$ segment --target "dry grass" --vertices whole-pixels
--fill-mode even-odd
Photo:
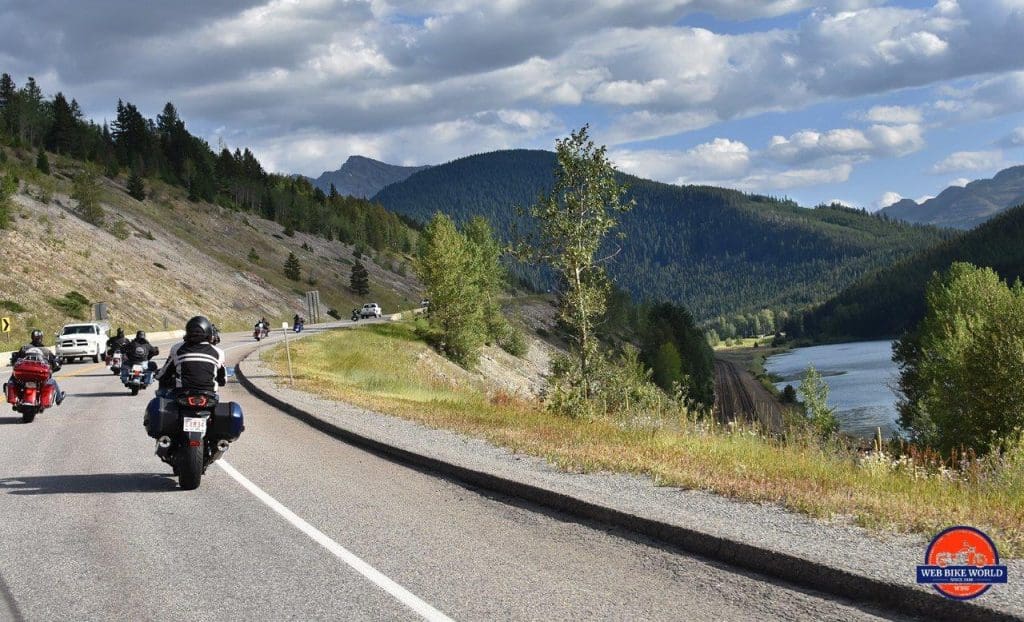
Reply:
[[[995,538],[1005,556],[1024,555],[1024,458],[1013,467],[969,480],[927,475],[882,463],[864,467],[853,453],[821,445],[811,438],[771,441],[751,430],[721,428],[681,416],[674,420],[652,418],[642,425],[609,419],[577,420],[552,415],[534,402],[484,390],[468,376],[455,375],[423,344],[416,340],[410,325],[388,323],[354,331],[333,332],[305,339],[293,345],[297,388],[422,423],[475,436],[522,453],[543,457],[570,472],[608,471],[646,475],[659,484],[710,491],[741,500],[775,503],[817,517],[849,516],[861,526],[932,534],[952,524],[971,524],[986,530]],[[284,350],[279,348],[264,355],[280,374],[284,369]]]

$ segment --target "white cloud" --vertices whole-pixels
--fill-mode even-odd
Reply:
[[[1003,155],[1001,150],[994,150],[990,151],[962,151],[951,154],[941,161],[935,164],[929,171],[933,174],[946,174],[961,171],[981,171],[999,168],[1003,163]]]
[[[999,142],[1000,146],[1007,148],[1015,148],[1024,146],[1024,126],[1016,128],[1001,140]]]
[[[780,162],[797,163],[842,158],[853,161],[876,157],[899,157],[921,149],[924,143],[921,127],[913,123],[898,126],[874,125],[864,130],[847,128],[830,130],[826,132],[807,130],[795,133],[789,137],[773,136],[765,155]]]
[[[624,150],[611,151],[610,157],[619,169],[636,175],[679,184],[690,183],[705,183],[742,177],[750,167],[750,150],[744,143],[727,139],[717,138],[710,142],[704,143],[685,151],[642,150],[638,151]]]
[[[896,192],[890,191],[886,191],[875,203],[875,208],[879,209],[887,207],[896,203],[903,199],[902,195]]]
[[[870,122],[881,124],[893,124],[897,125],[906,124],[917,124],[921,123],[923,116],[920,108],[914,107],[895,106],[873,106],[863,117]]]
[[[950,181],[948,185],[954,187],[966,187],[972,180],[968,178],[964,177],[960,177]]]

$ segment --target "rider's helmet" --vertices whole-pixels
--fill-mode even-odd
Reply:
[[[135,339],[138,341],[142,341],[146,340],[146,334],[144,331],[140,330],[136,333]]]
[[[33,329],[31,332],[31,342],[32,346],[39,347],[43,347],[43,332],[38,329]]]
[[[116,337],[121,338],[125,336],[124,330],[122,327],[118,327],[116,334]]]
[[[195,316],[186,322],[184,339],[186,343],[195,344],[210,340],[213,335],[213,327],[209,319],[204,316]]]

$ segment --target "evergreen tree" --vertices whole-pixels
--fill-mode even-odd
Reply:
[[[369,274],[365,267],[360,261],[356,260],[351,270],[350,283],[351,290],[361,296],[367,296],[370,292],[369,279]]]
[[[146,194],[145,187],[143,179],[137,168],[133,168],[127,180],[127,186],[128,194],[133,198],[139,201],[144,201]]]
[[[87,166],[73,178],[71,197],[78,202],[76,211],[83,220],[96,226],[101,226],[105,219],[105,213],[99,202],[101,190],[100,184],[94,171]]]
[[[50,173],[50,167],[47,155],[45,149],[40,149],[37,156],[36,163],[36,168],[44,174],[49,175]]]
[[[299,260],[294,253],[290,252],[289,255],[284,264],[284,274],[289,280],[297,281],[301,279],[301,265]]]

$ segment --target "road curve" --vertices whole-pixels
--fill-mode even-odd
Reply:
[[[243,404],[248,430],[226,455],[227,468],[211,467],[197,491],[183,492],[157,457],[140,421],[151,391],[133,398],[102,365],[68,365],[60,375],[69,397],[63,406],[44,412],[27,426],[11,411],[0,416],[0,618],[31,620],[72,619],[151,620],[418,620],[570,620],[877,619],[882,614],[696,558],[626,534],[471,489],[388,461],[337,441],[254,399],[233,382],[223,390],[225,397]],[[244,335],[233,335],[223,342],[232,363],[256,344]]]

